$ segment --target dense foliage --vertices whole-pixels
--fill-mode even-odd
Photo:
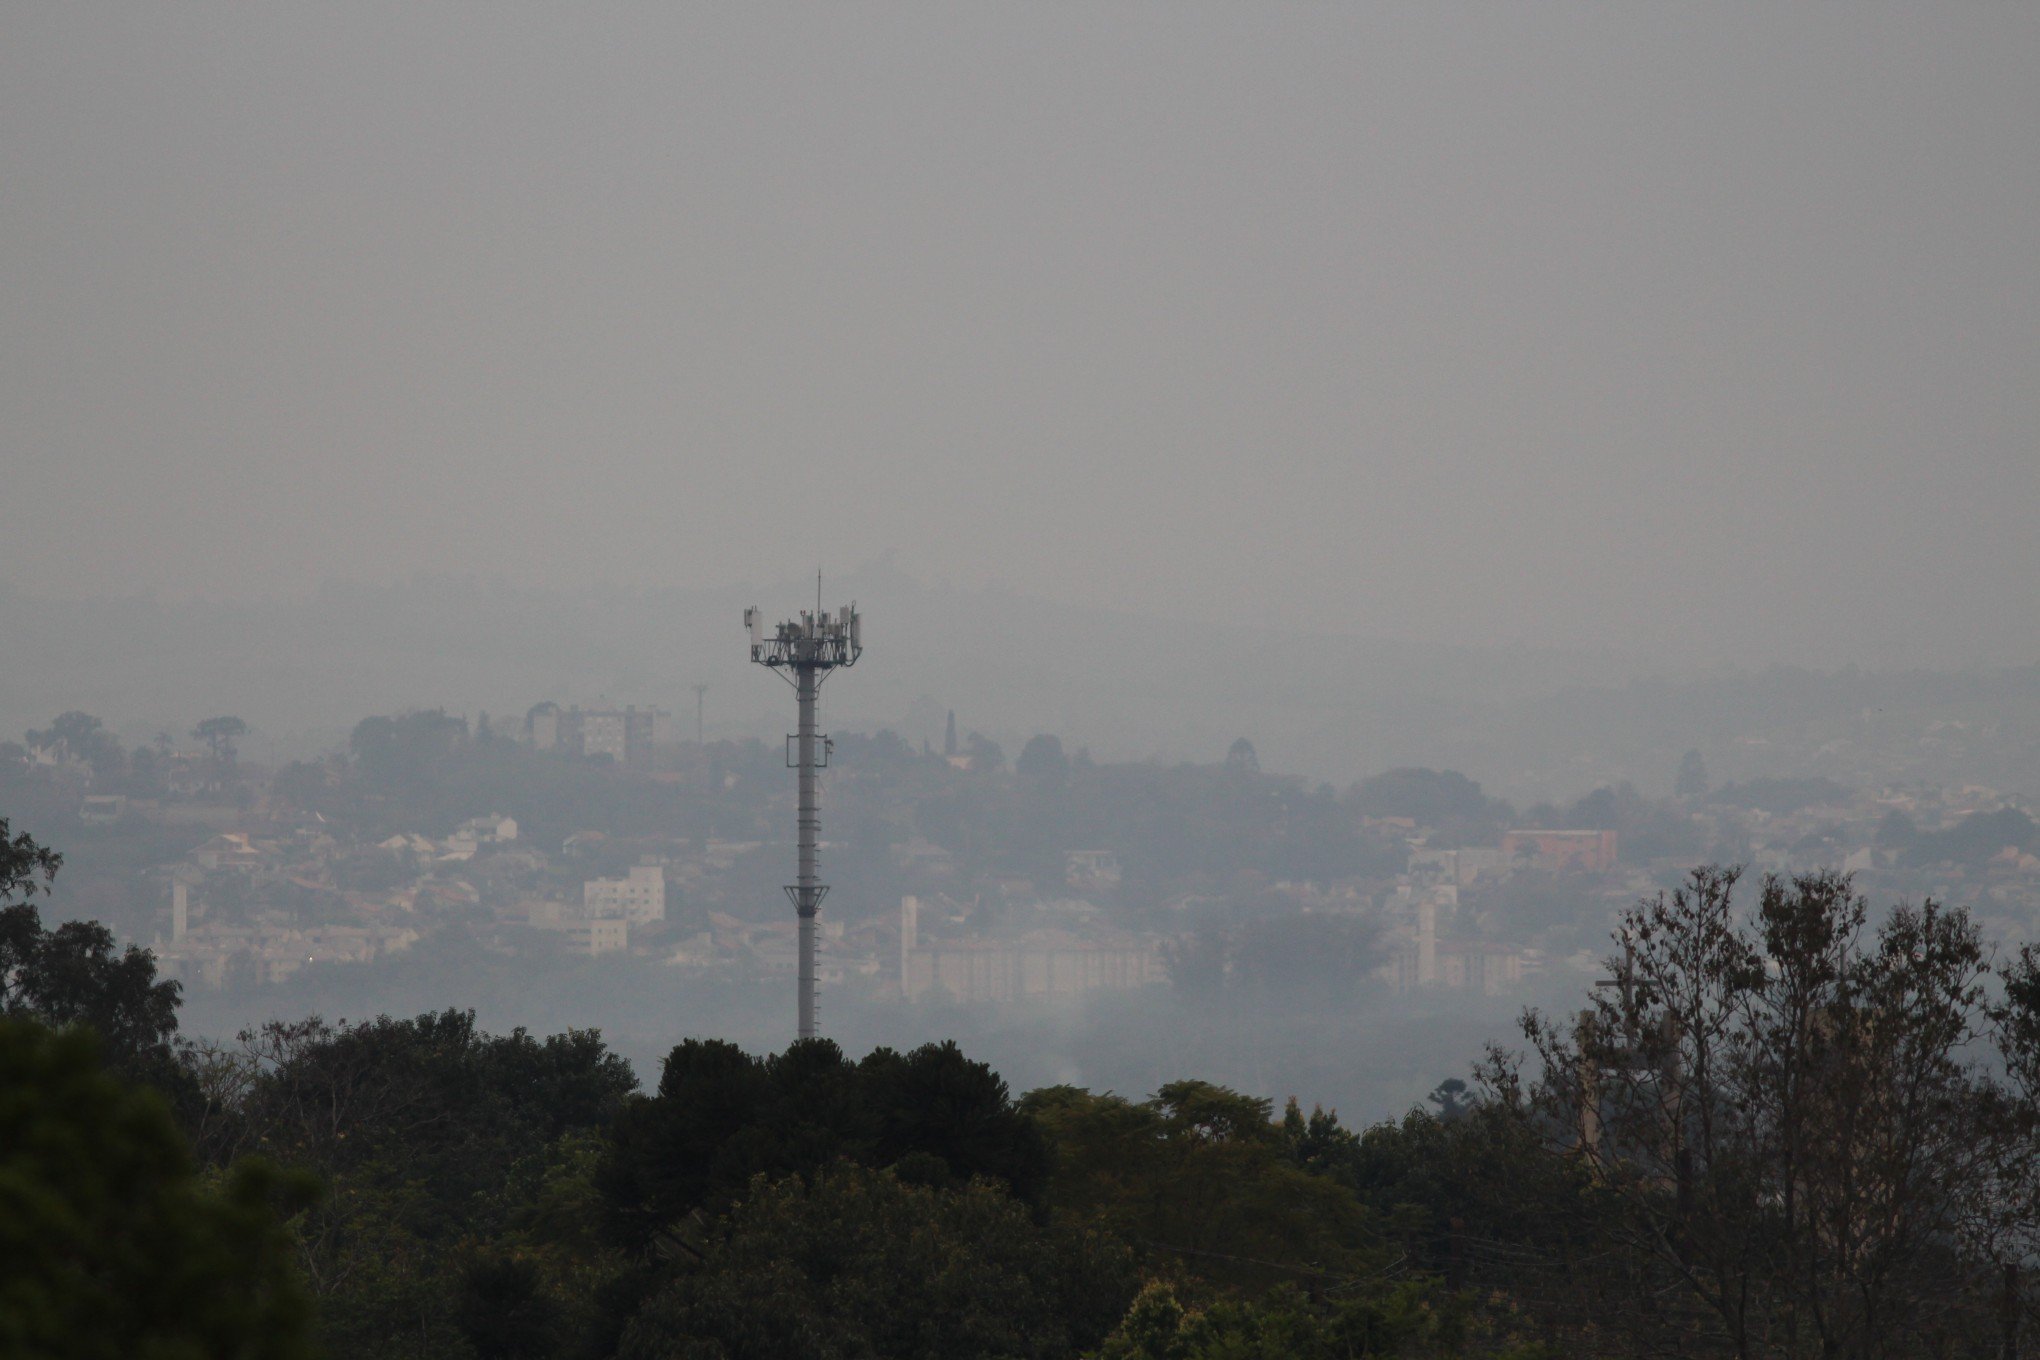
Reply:
[[[97,922],[65,922],[53,930],[44,927],[36,906],[25,901],[0,907],[0,1015],[33,1015],[55,1024],[87,1026],[97,1034],[109,1065],[128,1075],[176,1085],[179,1074],[170,1054],[181,985],[156,979],[154,961],[146,951],[131,945],[120,951],[111,932]]]
[[[94,1037],[83,1029],[54,1030],[29,1019],[0,1019],[0,1355],[106,1357],[238,1356],[253,1360],[282,1360],[311,1355],[311,1305],[289,1264],[289,1236],[279,1221],[311,1197],[308,1178],[280,1175],[266,1163],[243,1160],[224,1178],[200,1178],[186,1143],[160,1096],[120,1081],[101,1066]]]
[[[984,1064],[968,1061],[953,1044],[929,1045],[904,1055],[882,1048],[853,1064],[828,1040],[801,1041],[775,1057],[758,1059],[723,1041],[687,1040],[669,1054],[656,1095],[627,1102],[617,1118],[599,1182],[613,1210],[615,1234],[627,1246],[642,1248],[669,1224],[700,1209],[718,1213],[741,1198],[759,1177],[812,1175],[840,1162],[894,1169],[907,1178],[930,1185],[959,1186],[981,1178],[1030,1203],[1038,1200],[1049,1154],[1037,1127],[1014,1108],[1004,1082]]]
[[[1036,1220],[1024,1205],[982,1180],[949,1189],[910,1184],[894,1173],[843,1165],[804,1178],[760,1179],[688,1262],[652,1295],[624,1332],[621,1360],[687,1357],[694,1360],[1054,1360],[1097,1343],[1120,1318],[1134,1289],[1134,1272],[1126,1250],[1111,1239]]]

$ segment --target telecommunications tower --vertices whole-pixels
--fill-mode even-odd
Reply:
[[[832,742],[816,731],[818,690],[832,669],[854,665],[861,653],[861,621],[854,605],[842,607],[833,616],[820,609],[818,577],[817,609],[777,626],[770,637],[765,634],[762,616],[756,606],[745,610],[745,623],[751,634],[750,660],[774,669],[796,690],[799,729],[787,738],[787,765],[798,770],[797,843],[797,881],[785,889],[798,915],[798,1037],[804,1039],[816,1036],[816,917],[827,888],[817,877],[817,860],[820,822],[818,770],[826,767]]]

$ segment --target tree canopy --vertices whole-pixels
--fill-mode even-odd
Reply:
[[[291,1268],[291,1245],[281,1221],[310,1201],[313,1183],[258,1162],[242,1162],[215,1187],[200,1178],[174,1120],[159,1095],[122,1083],[99,1063],[95,1039],[82,1029],[55,1031],[28,1019],[0,1019],[0,1354],[95,1357],[239,1356],[254,1360],[295,1360],[313,1355],[311,1307]]]
[[[1542,1070],[1520,1097],[1512,1068],[1491,1068],[1490,1081],[1559,1154],[1588,1168],[1606,1213],[1600,1243],[1624,1253],[1632,1269],[1609,1276],[1609,1316],[1640,1333],[1674,1324],[1691,1333],[1690,1347],[1748,1354],[1891,1356],[1975,1349],[1974,1312],[1953,1306],[1966,1294],[1997,1291],[1994,1271],[1979,1276],[1976,1263],[2018,1259],[2035,1221],[2034,1092],[1974,1061],[1974,1049],[1996,1047],[2001,1071],[2023,1074],[2036,1031],[2023,956],[2007,973],[2003,1006],[1988,1004],[1991,961],[1971,920],[1930,902],[1894,908],[1879,924],[1840,874],[1765,879],[1752,913],[1737,910],[1735,870],[1701,869],[1681,889],[1645,900],[1623,917],[1611,985],[1574,1022],[1529,1015],[1524,1024]]]
[[[1483,823],[1507,819],[1507,805],[1486,798],[1479,784],[1459,772],[1400,767],[1365,779],[1355,788],[1354,806],[1364,815],[1409,817],[1422,824]]]
[[[1132,1262],[1125,1248],[1094,1234],[1038,1223],[1025,1206],[985,1181],[946,1190],[910,1183],[895,1173],[841,1163],[806,1178],[758,1179],[689,1265],[652,1297],[624,1331],[619,1360],[677,1356],[708,1360],[1051,1360],[1095,1345],[1121,1316],[1136,1285]]]
[[[111,1065],[131,1077],[165,1080],[173,1076],[170,1046],[176,1031],[180,983],[157,979],[153,955],[133,944],[120,949],[111,931],[96,921],[71,921],[48,930],[31,898],[49,887],[62,863],[61,856],[35,842],[27,833],[12,833],[6,819],[0,817],[0,1016],[33,1016],[55,1027],[87,1027],[95,1032]]]
[[[1038,1196],[1046,1174],[1047,1151],[1034,1124],[1017,1110],[1004,1083],[987,1065],[967,1060],[953,1043],[926,1045],[904,1055],[883,1047],[852,1063],[831,1040],[798,1041],[776,1057],[757,1058],[721,1040],[687,1040],[669,1053],[656,1095],[630,1100],[620,1113],[601,1183],[615,1206],[615,1230],[624,1243],[641,1247],[665,1227],[698,1208],[717,1212],[739,1198],[757,1175],[812,1174],[839,1161],[896,1169],[909,1178],[933,1184],[960,1184],[975,1178],[993,1179],[1024,1200]]]
[[[46,891],[62,864],[61,854],[40,844],[26,831],[14,832],[7,818],[0,816],[0,906],[18,899],[25,901],[40,891]]]

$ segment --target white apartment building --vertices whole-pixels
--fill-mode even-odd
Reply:
[[[658,865],[632,866],[626,878],[589,880],[584,883],[583,915],[589,918],[616,918],[639,923],[662,921],[665,914],[665,881],[663,867]]]
[[[592,711],[581,715],[581,742],[583,754],[590,756],[608,753],[617,764],[625,763],[627,750],[625,714],[613,711]]]

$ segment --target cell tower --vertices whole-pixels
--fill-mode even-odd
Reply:
[[[854,665],[861,653],[861,620],[854,605],[842,607],[833,616],[821,610],[818,598],[815,612],[802,612],[797,620],[780,623],[768,639],[760,612],[755,606],[745,611],[745,623],[751,634],[750,660],[773,669],[792,685],[797,696],[798,731],[788,737],[787,764],[798,771],[797,881],[785,889],[798,914],[798,1036],[803,1039],[816,1036],[816,917],[827,887],[818,880],[817,863],[820,822],[818,770],[826,767],[832,742],[816,731],[818,694],[822,682],[833,669]]]

